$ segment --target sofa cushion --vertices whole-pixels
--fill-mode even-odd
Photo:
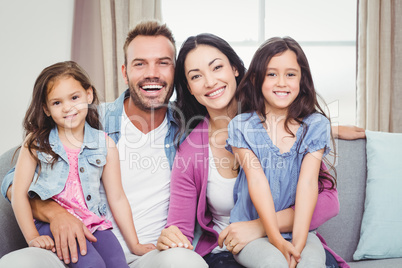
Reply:
[[[352,257],[358,243],[364,203],[366,178],[366,139],[360,139],[358,140],[336,140],[336,152],[337,156],[335,166],[337,174],[337,186],[340,205],[340,210],[339,214],[318,228],[318,231],[326,241],[329,247],[332,249],[347,262],[353,261]]]
[[[354,260],[369,259],[377,259],[402,257],[402,197],[401,193],[402,185],[402,167],[401,163],[402,155],[402,134],[366,131],[367,143],[367,181],[365,207],[361,228],[359,244],[356,251],[353,256]]]
[[[0,242],[0,258],[4,255],[10,252],[27,246],[27,245],[23,236],[16,221],[11,205],[3,196],[0,196]],[[13,160],[13,156],[16,148],[12,148],[0,156],[0,185],[2,182],[4,177],[9,170],[14,166],[18,155],[16,155]]]
[[[400,258],[394,258],[392,259],[370,260],[366,260],[354,262],[349,262],[348,265],[352,268],[395,268],[402,267],[402,259]]]

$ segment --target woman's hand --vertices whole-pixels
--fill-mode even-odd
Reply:
[[[162,231],[160,236],[158,239],[156,248],[161,251],[166,249],[178,247],[187,248],[192,250],[193,248],[192,244],[190,242],[184,234],[175,226],[170,226]]]
[[[147,244],[142,244],[138,243],[138,244],[134,246],[134,249],[132,253],[138,256],[141,256],[155,249],[156,249],[156,247],[155,245],[151,243]]]
[[[265,236],[265,232],[263,227],[259,219],[257,220],[249,221],[232,223],[221,232],[218,239],[218,245],[223,248],[223,243],[225,244],[227,249],[234,254],[238,254],[244,247],[246,245],[250,242],[261,237]]]

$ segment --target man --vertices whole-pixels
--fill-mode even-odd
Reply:
[[[175,41],[166,25],[161,25],[156,22],[145,22],[140,24],[128,34],[124,47],[126,61],[122,67],[122,74],[129,87],[115,102],[101,106],[100,110],[105,131],[116,142],[119,152],[123,187],[131,205],[139,241],[144,244],[149,243],[155,244],[166,223],[170,191],[170,173],[175,154],[174,139],[177,126],[173,118],[169,100],[173,92],[175,56]],[[79,257],[77,249],[84,255],[86,250],[85,237],[92,242],[96,240],[81,222],[53,201],[43,201],[35,199],[31,204],[35,218],[49,223],[57,248],[57,256],[67,264],[71,262],[75,263]],[[115,226],[114,232],[125,252],[128,264],[133,267],[207,267],[205,261],[193,251],[185,248],[177,248],[167,251],[154,250],[140,257],[130,253],[118,228]],[[0,265],[6,267],[7,265],[37,267],[65,267],[52,252],[36,248],[26,248],[9,254],[2,258]],[[10,199],[12,175],[5,178],[2,186],[3,190],[8,188],[7,195]]]

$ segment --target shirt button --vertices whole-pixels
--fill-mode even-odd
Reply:
[[[97,164],[100,164],[101,162],[98,158],[96,161]]]
[[[88,195],[86,199],[88,200],[86,201],[90,201],[91,199],[91,195]]]
[[[81,174],[82,173],[85,171],[84,167],[81,167],[80,170]]]
[[[170,144],[166,144],[165,147],[168,148],[170,147]]]

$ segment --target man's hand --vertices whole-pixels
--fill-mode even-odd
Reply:
[[[67,264],[70,263],[70,253],[71,255],[71,262],[75,263],[78,261],[77,242],[80,250],[81,255],[86,255],[87,252],[86,241],[87,238],[90,242],[96,242],[96,238],[92,234],[81,221],[71,214],[65,210],[55,214],[50,220],[50,229],[53,235],[55,241],[56,247],[57,256]]]
[[[363,128],[361,128],[354,126],[345,126],[342,125],[338,126],[332,126],[333,137],[335,138],[347,140],[364,139],[366,138],[365,131]]]
[[[156,248],[161,251],[161,250],[165,250],[171,248],[180,247],[187,248],[192,250],[193,248],[192,244],[190,242],[187,238],[177,227],[173,225],[163,230],[162,231],[160,236],[158,239]]]

